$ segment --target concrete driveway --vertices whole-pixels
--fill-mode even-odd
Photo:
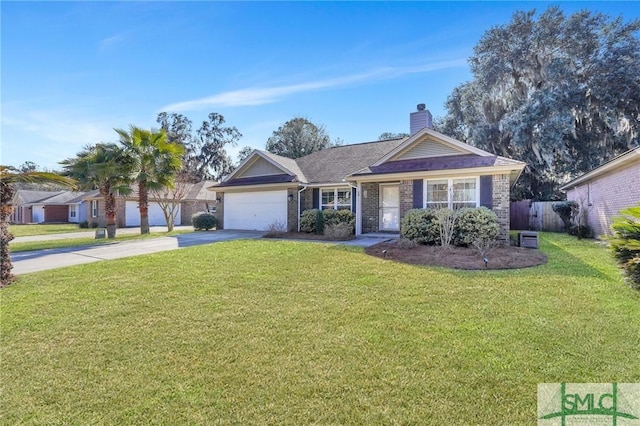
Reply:
[[[171,250],[229,240],[261,238],[265,232],[249,231],[218,230],[220,231],[205,231],[189,233],[166,237],[160,237],[144,240],[113,242],[97,246],[89,246],[54,249],[49,249],[16,253],[11,255],[14,267],[12,272],[16,275],[94,262]]]

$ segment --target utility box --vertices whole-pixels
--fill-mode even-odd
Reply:
[[[539,249],[539,238],[537,232],[527,231],[520,231],[519,234],[519,247]]]
[[[97,228],[95,232],[95,239],[99,239],[107,237],[106,236],[106,229],[104,228]]]

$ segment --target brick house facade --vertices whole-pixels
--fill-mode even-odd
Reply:
[[[611,225],[614,218],[620,215],[620,210],[640,204],[640,148],[636,148],[621,155],[561,187],[567,194],[567,199],[577,202],[586,215],[586,224],[591,227],[595,236],[611,235]]]

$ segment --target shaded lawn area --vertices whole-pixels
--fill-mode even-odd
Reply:
[[[26,225],[18,224],[11,224],[9,227],[10,232],[16,237],[55,234],[73,232],[95,232],[95,229],[79,228],[78,224],[24,224]]]
[[[148,234],[122,234],[118,235],[113,239],[104,238],[96,239],[94,234],[85,238],[78,238],[58,240],[37,241],[16,243],[10,242],[10,249],[12,253],[36,250],[63,248],[91,245],[111,244],[124,241],[138,240],[152,238],[173,236],[193,232],[189,230],[178,230],[180,231],[162,232],[152,232]]]
[[[640,295],[625,285],[604,247],[562,235],[541,234],[541,248],[550,258],[545,266],[509,271],[457,271],[400,264],[363,254],[363,249],[325,244],[267,240],[235,241],[26,275],[1,293],[2,323],[1,351],[2,423],[74,424],[205,424],[209,423],[268,424],[534,424],[538,382],[640,382]]]

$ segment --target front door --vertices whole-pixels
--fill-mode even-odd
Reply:
[[[380,185],[380,216],[379,229],[382,231],[400,231],[399,204],[399,185],[394,184],[392,185]]]

